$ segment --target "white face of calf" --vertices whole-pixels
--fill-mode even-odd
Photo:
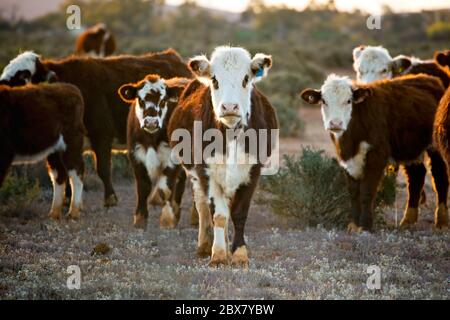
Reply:
[[[242,48],[222,46],[215,49],[209,61],[206,56],[197,56],[190,60],[189,66],[202,82],[210,87],[213,110],[217,120],[224,124],[227,128],[234,128],[240,125],[247,125],[251,112],[251,95],[254,83],[265,77],[272,64],[272,60],[271,56],[259,53],[251,58],[249,52]]]
[[[176,86],[170,87],[167,85],[165,80],[156,75],[148,75],[145,79],[135,84],[127,84],[122,86],[119,90],[120,97],[126,102],[130,103],[135,102],[135,115],[139,123],[140,128],[150,133],[154,133],[163,128],[163,125],[166,120],[169,109],[169,103],[178,101],[178,95],[184,87]]]
[[[390,79],[397,75],[401,74],[411,66],[411,60],[408,58],[403,56],[399,56],[393,59],[384,47],[361,46],[353,50],[354,69],[357,74],[357,81],[364,83],[368,83],[385,79]]]
[[[320,104],[321,106],[322,116],[325,129],[339,137],[346,131],[351,120],[354,105],[361,103],[368,96],[369,92],[367,89],[359,88],[354,88],[351,80],[347,77],[341,77],[334,75],[330,75],[321,88],[321,90],[306,89],[301,94],[302,99],[311,104]]]

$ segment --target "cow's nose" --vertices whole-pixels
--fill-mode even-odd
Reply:
[[[226,113],[236,113],[239,109],[239,105],[234,103],[223,103],[221,107],[223,112]]]
[[[144,121],[144,126],[147,127],[156,127],[158,124],[158,120],[156,119],[145,118]]]
[[[329,124],[330,129],[333,130],[338,129],[342,129],[343,123],[341,120],[331,120]]]

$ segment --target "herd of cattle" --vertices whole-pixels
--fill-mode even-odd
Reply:
[[[160,53],[103,57],[115,48],[114,40],[103,25],[94,27],[92,38],[86,35],[76,44],[80,52],[95,51],[97,56],[77,55],[58,60],[47,60],[32,52],[24,52],[9,62],[0,77],[0,150],[0,187],[12,164],[31,163],[46,159],[54,191],[50,218],[60,219],[64,205],[66,186],[70,186],[70,201],[69,218],[79,219],[82,203],[84,163],[82,153],[89,148],[95,155],[97,173],[104,184],[104,206],[117,206],[118,200],[111,181],[111,155],[113,149],[127,149],[136,179],[137,203],[133,224],[138,228],[147,228],[148,202],[161,205],[160,227],[175,228],[180,217],[180,205],[188,176],[192,183],[194,201],[199,227],[197,253],[201,256],[211,256],[210,265],[231,263],[244,266],[248,265],[248,254],[244,236],[244,229],[251,200],[261,173],[262,163],[235,164],[226,152],[220,156],[226,161],[174,162],[171,154],[176,142],[170,140],[175,130],[184,129],[193,134],[194,122],[201,121],[203,130],[214,128],[223,133],[227,130],[277,130],[278,124],[275,109],[264,95],[256,89],[255,83],[266,77],[272,65],[272,56],[260,53],[252,56],[243,48],[225,46],[217,47],[209,59],[203,55],[194,57],[186,63],[172,48]],[[320,104],[325,128],[334,143],[339,161],[347,175],[352,204],[349,220],[349,231],[372,230],[374,199],[386,166],[391,163],[402,165],[407,176],[408,200],[401,227],[416,223],[426,172],[423,155],[428,155],[436,198],[435,228],[448,228],[447,202],[449,183],[447,167],[450,162],[450,88],[450,51],[436,53],[434,59],[425,61],[404,56],[394,58],[382,47],[360,46],[353,53],[357,81],[331,74],[319,90],[305,89],[300,97],[310,104]],[[228,244],[228,228],[230,216],[234,226],[234,236],[230,252]],[[242,154],[248,153],[248,147],[238,146],[234,140],[225,142]]]

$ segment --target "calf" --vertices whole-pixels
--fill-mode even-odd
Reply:
[[[424,152],[429,152],[432,141],[433,123],[438,102],[445,90],[439,79],[425,75],[404,76],[391,80],[378,81],[371,84],[362,84],[352,83],[348,78],[330,75],[320,90],[307,89],[301,93],[301,97],[310,104],[321,104],[324,125],[335,145],[340,164],[345,170],[348,178],[352,204],[349,231],[371,230],[373,221],[373,207],[377,189],[385,167],[390,159],[403,164],[410,164],[420,160]],[[425,173],[422,168],[406,165],[405,172],[407,177],[409,198],[402,224],[412,223],[417,220],[418,207],[420,191],[423,187]],[[447,190],[442,190],[442,185],[435,184],[438,195],[438,201],[435,218],[435,225],[438,229],[447,225]],[[445,175],[444,167],[439,166],[435,167],[434,151],[430,155],[433,177]]]
[[[168,133],[172,139],[177,131],[188,132],[191,137],[195,135],[196,125],[200,125],[201,130],[213,130],[223,137],[230,131],[238,135],[244,135],[252,131],[266,130],[270,133],[278,128],[276,112],[264,95],[257,90],[253,84],[265,77],[272,64],[272,57],[259,53],[252,58],[246,49],[224,46],[215,49],[210,60],[205,56],[198,56],[190,60],[189,65],[198,78],[190,83],[183,92],[178,106],[169,122]],[[191,145],[192,153],[187,157],[183,155],[182,164],[190,177],[193,184],[195,203],[199,216],[198,255],[203,256],[211,254],[210,265],[227,264],[229,260],[228,245],[228,225],[230,215],[234,225],[234,237],[232,245],[232,264],[248,266],[248,257],[246,244],[244,240],[244,229],[251,200],[259,178],[263,161],[250,152],[248,146],[240,144],[238,138],[219,141],[221,149],[207,156],[207,146],[204,142]],[[233,153],[240,159],[247,156],[257,161],[234,162]],[[270,153],[274,146],[269,139],[263,146]],[[203,157],[194,161],[195,151],[199,146]],[[178,145],[177,141],[171,140],[171,147]],[[259,145],[261,141],[259,135],[254,143]]]
[[[161,227],[174,228],[178,223],[180,216],[180,205],[185,185],[186,175],[180,165],[176,165],[171,159],[171,149],[168,144],[167,125],[172,114],[178,102],[178,98],[189,80],[185,78],[174,78],[167,80],[161,78],[157,75],[149,75],[139,82],[123,85],[119,90],[119,96],[126,102],[132,104],[128,119],[128,153],[135,174],[138,200],[134,220],[135,228],[146,228],[148,215],[147,200],[151,192],[152,184],[156,187],[154,192],[159,194],[164,204],[160,218]]]
[[[83,184],[82,179],[84,168],[82,156],[83,142],[85,131],[83,123],[83,100],[80,92],[75,86],[67,84],[38,85],[30,85],[17,88],[13,88],[4,85],[0,86],[0,130],[2,134],[0,141],[0,147],[2,151],[0,159],[0,187],[11,164],[33,163],[47,158],[48,170],[54,189],[52,206],[49,216],[54,219],[60,219],[63,203],[66,180],[69,180],[72,191],[71,203],[69,211],[69,217],[76,220],[79,216],[82,203]]]
[[[21,85],[27,82],[58,81],[70,83],[77,86],[82,93],[85,105],[84,123],[87,129],[90,147],[95,154],[97,172],[104,185],[104,206],[116,206],[118,201],[112,185],[111,174],[111,155],[112,149],[126,149],[126,130],[129,105],[117,98],[117,91],[122,84],[136,82],[143,79],[146,75],[156,73],[165,78],[180,77],[192,77],[191,72],[178,54],[174,50],[170,49],[163,52],[138,56],[131,56],[127,55],[104,58],[80,57],[71,57],[60,60],[41,60],[39,56],[31,52],[25,52],[10,62],[0,77],[0,79],[8,83],[13,82],[17,85]]]
[[[107,28],[105,24],[101,23],[96,25],[89,28],[79,35],[76,42],[76,53],[80,55],[88,55],[100,57],[106,57],[112,55],[116,48],[116,43],[114,37],[111,32]]]
[[[450,80],[450,73],[440,66],[433,60],[429,60],[423,61],[419,59],[403,56],[399,56],[393,59],[385,48],[381,47],[361,46],[354,49],[353,53],[354,65],[358,80],[363,83],[368,83],[373,81],[392,78],[407,74],[426,74],[437,77],[441,80],[445,87],[448,87]],[[439,190],[443,191],[441,195],[437,194],[437,200],[440,204],[440,198],[447,197],[449,185],[449,181],[445,162],[440,153],[432,147],[428,149],[429,158],[433,158],[434,168],[431,172],[436,186],[435,191]],[[421,175],[425,175],[426,169],[424,163],[417,162],[412,164],[410,163],[405,165],[410,167],[409,170],[413,170],[417,172]],[[401,226],[406,227],[415,223],[417,219],[417,215],[411,215],[411,219],[401,221]],[[420,203],[426,202],[426,193],[422,190]],[[409,198],[417,197],[413,194]],[[412,194],[417,191],[411,190]]]

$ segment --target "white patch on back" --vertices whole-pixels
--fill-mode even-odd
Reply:
[[[13,161],[13,165],[23,164],[34,163],[44,160],[48,156],[53,153],[58,152],[63,152],[65,151],[67,147],[64,141],[64,139],[62,135],[60,135],[56,143],[44,150],[36,154],[30,155],[25,155],[17,154],[14,159]]]
[[[340,161],[340,165],[349,173],[349,175],[356,179],[359,179],[363,177],[365,165],[366,156],[371,147],[366,141],[361,141],[359,147],[357,154],[352,158],[346,161]]]
[[[384,48],[380,46],[376,47],[372,46],[368,46],[364,48],[364,50],[360,51],[358,56],[353,65],[354,69],[357,74],[357,80],[363,83],[370,83],[374,81],[385,79],[389,79],[393,77],[392,71],[391,64],[393,60],[388,51]]]
[[[0,80],[9,80],[15,76],[18,71],[27,70],[33,75],[36,71],[36,60],[40,58],[35,52],[28,51],[19,55],[15,58],[9,62],[9,64],[5,67],[1,76],[0,75]]]

